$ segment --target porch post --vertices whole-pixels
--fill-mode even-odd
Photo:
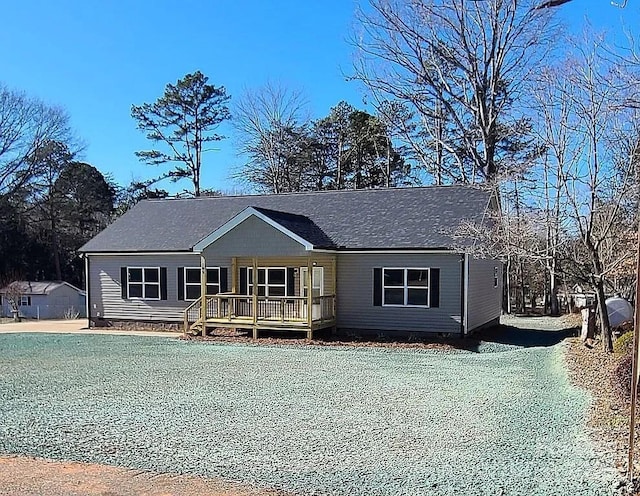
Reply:
[[[308,327],[307,332],[307,339],[310,340],[313,338],[313,332],[312,328],[313,318],[313,268],[312,259],[309,255],[307,258],[307,275],[306,279],[307,293],[307,323]]]
[[[237,257],[232,257],[232,266],[231,270],[232,272],[231,277],[232,287],[231,289],[233,294],[236,294],[238,289],[237,278],[238,274],[237,273]]]
[[[337,255],[333,255],[332,263],[333,281],[333,313],[332,317],[335,322],[337,316],[336,315],[337,288]],[[333,328],[335,329],[335,323]]]
[[[252,295],[253,317],[253,338],[254,340],[258,338],[257,320],[258,314],[258,263],[257,258],[253,257],[252,260]]]
[[[206,336],[206,330],[207,308],[206,293],[207,281],[206,260],[204,254],[201,253],[200,257],[201,275],[201,310],[202,332],[202,337]]]

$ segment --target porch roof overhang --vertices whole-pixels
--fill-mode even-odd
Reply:
[[[194,253],[202,253],[203,250],[222,237],[233,230],[243,222],[251,217],[256,217],[296,242],[303,246],[306,251],[311,251],[315,248],[332,248],[330,241],[319,246],[308,238],[319,238],[324,241],[329,239],[311,220],[303,216],[282,212],[272,211],[256,207],[249,206],[233,217],[195,244],[192,249]],[[294,229],[298,231],[305,231],[307,235],[303,235],[294,231]]]

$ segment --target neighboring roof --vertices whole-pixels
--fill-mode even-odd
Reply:
[[[489,192],[474,187],[457,185],[451,186],[333,191],[264,195],[204,197],[188,199],[143,200],[82,247],[82,252],[141,252],[190,251],[194,245],[215,231],[248,207],[252,207],[311,243],[316,247],[335,247],[339,249],[439,249],[454,247],[453,230],[464,221],[482,221],[490,202]]]
[[[15,281],[10,284],[19,284],[23,288],[21,292],[25,295],[46,295],[63,286],[67,286],[84,295],[84,291],[64,281]],[[6,293],[7,287],[0,289],[0,293]]]

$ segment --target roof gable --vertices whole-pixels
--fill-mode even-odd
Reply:
[[[313,250],[314,246],[312,242],[306,239],[276,220],[280,217],[285,219],[287,214],[283,213],[282,217],[278,215],[273,215],[279,213],[263,209],[259,209],[254,207],[248,207],[211,233],[196,243],[193,247],[193,252],[200,252],[213,243],[231,231],[243,222],[252,216],[261,220],[303,246],[307,250]]]

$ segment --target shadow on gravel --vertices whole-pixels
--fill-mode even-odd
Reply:
[[[545,330],[531,329],[505,325],[502,325],[481,331],[472,337],[471,340],[481,341],[487,343],[494,343],[514,346],[519,347],[544,347],[556,345],[568,337],[572,337],[578,335],[578,330],[575,328],[567,328],[559,330]]]
[[[313,341],[306,341],[304,333],[293,333],[289,331],[262,331],[258,341],[254,341],[248,331],[218,329],[206,337],[192,337],[180,338],[191,341],[241,343],[253,345],[296,346],[323,346],[374,347],[400,349],[404,348],[461,351],[475,353],[494,353],[532,347],[548,347],[558,344],[566,338],[578,335],[578,329],[574,327],[561,328],[561,322],[556,319],[542,318],[533,318],[529,316],[521,319],[515,319],[508,323],[481,330],[467,337],[447,334],[436,334],[424,335],[418,334],[368,333],[364,332],[332,334],[330,330],[316,331]]]

